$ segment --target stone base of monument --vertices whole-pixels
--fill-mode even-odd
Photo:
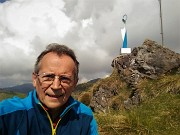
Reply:
[[[121,48],[121,53],[131,53],[131,48]]]

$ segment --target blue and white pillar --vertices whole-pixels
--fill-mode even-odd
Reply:
[[[126,27],[127,15],[126,14],[124,15],[122,20],[124,24],[124,28],[122,29],[121,30],[122,37],[123,41],[123,44],[121,49],[121,53],[131,53],[131,48],[128,48],[127,45],[127,32]]]

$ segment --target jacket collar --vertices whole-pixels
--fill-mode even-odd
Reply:
[[[67,105],[67,106],[63,111],[60,116],[61,119],[71,108],[73,108],[77,103],[77,101],[71,96],[70,96],[67,102],[68,102]],[[42,105],[40,101],[37,97],[37,93],[35,88],[33,91],[33,97],[35,101],[35,103],[41,106],[42,109]]]

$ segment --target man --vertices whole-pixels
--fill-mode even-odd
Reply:
[[[72,98],[71,94],[75,87],[78,81],[79,62],[78,62],[74,53],[71,49],[66,46],[54,43],[47,46],[46,50],[45,50],[39,55],[35,64],[34,71],[32,75],[33,86],[36,88],[34,91],[30,92],[26,98],[22,99],[15,97],[11,99],[6,99],[0,103],[0,135],[97,135],[98,133],[97,129],[97,125],[90,108]]]

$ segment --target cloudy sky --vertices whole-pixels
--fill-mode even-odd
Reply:
[[[112,70],[111,63],[113,59],[119,55],[122,45],[121,30],[124,26],[122,18],[125,13],[128,16],[126,26],[128,33],[128,47],[132,48],[141,45],[146,38],[151,39],[161,44],[159,2],[158,0],[7,0],[9,1],[0,0],[0,88],[12,86],[24,83],[31,82],[31,75],[36,57],[44,49],[47,44],[54,42],[65,44],[74,49],[80,63],[80,82],[84,82],[88,80],[107,76],[111,74]],[[163,29],[164,31],[164,45],[174,51],[180,54],[180,16],[179,12],[180,4],[180,0],[162,0]]]

